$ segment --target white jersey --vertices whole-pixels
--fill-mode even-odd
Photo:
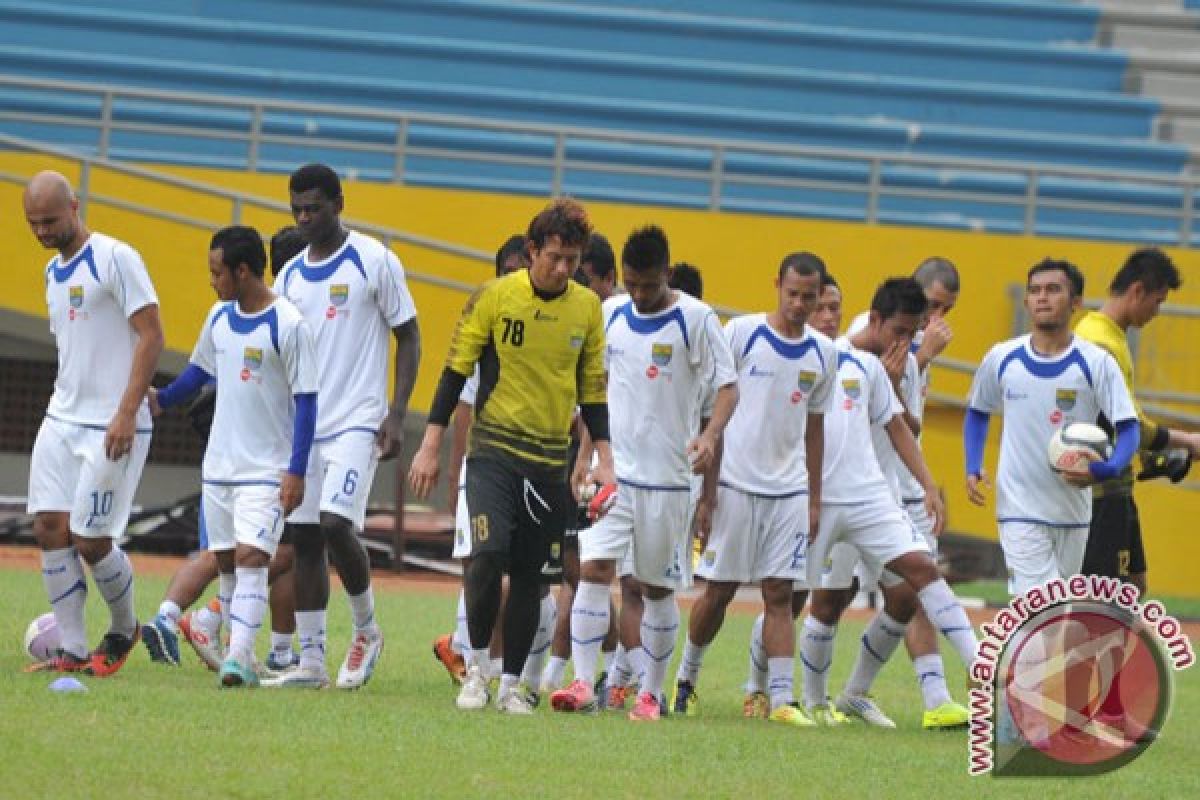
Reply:
[[[216,379],[218,387],[213,423],[202,467],[204,483],[223,485],[278,484],[291,459],[294,423],[294,395],[319,391],[315,348],[309,328],[296,308],[284,298],[276,298],[272,305],[252,316],[241,313],[233,302],[217,304],[210,310],[190,361]]]
[[[750,494],[779,497],[791,496],[808,491],[805,442],[808,414],[829,412],[837,370],[837,352],[832,341],[807,325],[801,339],[786,339],[771,328],[764,313],[730,319],[725,328],[738,376],[739,403],[725,431],[719,483]]]
[[[856,349],[840,340],[838,347],[838,368],[831,409],[824,419],[824,458],[822,478],[822,503],[854,504],[872,501],[881,495],[892,499],[893,491],[880,466],[872,437],[872,426],[885,426],[895,415],[903,413],[903,408],[879,359],[868,352]]]
[[[1046,452],[1048,443],[1057,429],[1073,422],[1095,423],[1101,413],[1114,424],[1137,417],[1119,366],[1110,354],[1088,341],[1075,336],[1067,350],[1050,359],[1033,352],[1029,334],[997,344],[986,355],[975,374],[969,398],[970,408],[990,414],[1001,413],[1004,417],[997,478],[997,513],[999,521],[1032,523],[1064,528],[1088,528],[1091,515],[1091,490],[1072,487],[1050,469]]]
[[[609,419],[615,470],[619,481],[639,488],[685,490],[691,486],[691,468],[685,447],[699,432],[706,393],[737,381],[732,356],[715,311],[705,304],[679,291],[677,300],[668,308],[652,315],[639,314],[627,296],[612,297],[603,304],[606,323]]]
[[[138,337],[128,319],[142,308],[159,303],[141,256],[130,246],[106,235],[93,232],[73,259],[63,264],[59,255],[51,259],[45,270],[46,294],[50,327],[57,344],[58,362],[54,391],[47,409],[47,416],[77,425],[108,428],[127,387]],[[136,425],[139,430],[151,430],[152,424],[147,404],[143,401],[137,413]]]
[[[910,347],[910,354],[905,373],[901,380],[901,385],[899,395],[909,413],[919,421],[923,421],[924,408],[930,385],[930,372],[928,368],[921,372],[915,357],[923,338],[923,331],[917,331]],[[903,501],[909,503],[918,503],[924,500],[925,492],[921,485],[897,457],[885,470],[890,480],[895,476],[894,487]],[[846,336],[853,336],[864,329],[869,321],[869,312],[862,312],[855,317],[846,332]],[[877,437],[882,434],[891,449],[890,440],[882,430],[876,432]]]
[[[872,425],[872,438],[881,468],[898,502],[923,500],[925,495],[924,490],[901,460],[884,425]],[[898,396],[905,408],[912,412],[914,402],[919,408],[920,376],[915,355],[908,353],[905,372],[901,379]]]
[[[388,359],[392,329],[415,317],[416,313],[399,258],[376,240],[353,230],[339,249],[323,262],[309,263],[307,248],[285,266],[275,283],[275,290],[299,308],[315,338],[321,386],[326,388],[319,399],[316,440],[329,439],[350,430],[377,431],[388,413]]]

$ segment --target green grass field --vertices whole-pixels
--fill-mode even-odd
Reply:
[[[1200,669],[1177,675],[1175,707],[1162,739],[1126,769],[1099,778],[1022,780],[967,777],[965,732],[928,734],[919,729],[919,696],[908,660],[900,653],[882,674],[877,696],[901,728],[890,732],[862,728],[800,730],[740,719],[740,707],[750,615],[733,613],[708,656],[700,690],[703,716],[638,726],[617,715],[569,716],[541,710],[532,718],[509,718],[492,711],[467,715],[454,709],[454,691],[443,669],[430,657],[429,642],[451,623],[454,599],[444,593],[380,592],[379,611],[389,640],[373,681],[361,692],[218,691],[214,675],[202,669],[189,651],[180,670],[153,665],[140,645],[123,671],[111,679],[85,679],[89,693],[59,696],[46,690],[51,677],[20,672],[27,660],[20,645],[24,627],[46,607],[40,577],[34,572],[0,568],[0,607],[6,609],[0,653],[0,797],[278,798],[443,797],[822,797],[955,798],[1028,797],[1032,791],[1059,798],[1179,798],[1200,796],[1200,772],[1195,755],[1200,744]],[[851,666],[861,624],[846,622],[839,636],[832,686],[838,689]],[[338,597],[331,608],[331,662],[335,670],[348,640],[348,610]],[[152,615],[166,582],[158,577],[139,577],[137,603],[142,616]],[[108,618],[95,590],[91,591],[88,615],[95,640]],[[962,669],[948,659],[953,687],[963,686]]]

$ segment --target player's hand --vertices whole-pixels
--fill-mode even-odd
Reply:
[[[378,432],[376,439],[380,452],[380,460],[389,460],[399,455],[403,447],[404,437],[403,418],[395,413],[389,412]]]
[[[898,387],[904,375],[907,363],[908,349],[908,340],[901,340],[895,342],[885,350],[880,359],[893,386]]]
[[[970,502],[978,506],[984,506],[986,503],[986,496],[983,492],[983,488],[990,488],[991,484],[986,471],[982,470],[977,474],[969,474],[966,479],[966,486],[968,498]]]
[[[617,483],[615,471],[611,461],[607,463],[602,459],[592,471],[588,482],[604,485]]]
[[[576,462],[570,478],[570,485],[574,500],[577,505],[581,502],[583,489],[593,482],[589,477],[589,464]]]
[[[147,392],[147,399],[148,407],[152,416],[157,418],[159,416],[164,412],[158,401],[158,389],[154,387],[150,387]]]
[[[105,452],[108,459],[112,461],[116,461],[130,453],[136,429],[136,412],[127,412],[118,411],[111,420],[106,432],[104,443]]]
[[[693,521],[692,534],[699,542],[702,550],[706,545],[712,528],[712,520],[716,505],[716,497],[707,499],[702,496],[697,503]]]
[[[280,498],[285,518],[302,503],[304,495],[304,477],[286,471],[281,479],[280,492]]]
[[[711,464],[715,456],[715,443],[712,437],[706,433],[703,433],[688,444],[686,451],[694,474],[703,474]]]
[[[1090,463],[1103,460],[1099,455],[1089,450],[1076,451],[1077,457],[1074,461],[1061,469],[1060,474],[1067,483],[1077,488],[1087,488],[1096,482],[1090,470]]]
[[[1185,435],[1185,446],[1192,460],[1200,460],[1200,433],[1193,432]]]
[[[952,339],[953,335],[950,327],[944,318],[939,316],[930,319],[925,328],[921,344],[918,350],[918,354],[921,360],[926,363],[930,362],[944,351]]]
[[[929,492],[927,489],[924,502],[925,511],[933,522],[933,535],[938,538],[944,530],[946,522],[946,511],[944,502],[940,492],[936,491]]]
[[[427,498],[437,483],[439,473],[438,454],[436,450],[423,444],[414,456],[409,471],[409,482],[414,494],[419,501]]]

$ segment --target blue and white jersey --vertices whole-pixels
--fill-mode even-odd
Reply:
[[[996,481],[998,521],[1023,521],[1065,528],[1088,528],[1091,515],[1091,490],[1072,487],[1048,467],[1047,444],[1057,429],[1073,422],[1094,423],[1101,412],[1115,424],[1136,418],[1136,412],[1117,362],[1104,349],[1076,336],[1065,351],[1050,358],[1035,353],[1028,334],[996,345],[986,355],[975,374],[969,397],[969,408],[990,414],[1003,413],[1004,419]]]
[[[339,249],[323,262],[309,263],[307,248],[286,265],[276,280],[275,291],[286,298],[302,313],[315,338],[322,392],[318,400],[317,441],[330,439],[349,430],[377,431],[388,413],[388,379],[391,331],[417,315],[399,258],[375,239],[352,231]]]
[[[283,472],[288,468],[292,450],[294,423],[294,395],[318,392],[316,355],[311,334],[301,314],[285,298],[278,298],[267,309],[249,316],[239,311],[234,302],[219,302],[210,310],[190,361],[216,379],[218,387],[213,421],[202,469],[204,483],[228,485],[279,484]]]
[[[65,264],[57,254],[45,268],[46,296],[50,327],[57,345],[58,367],[53,394],[47,409],[47,416],[79,425],[108,428],[128,384],[138,338],[128,318],[146,306],[159,303],[141,256],[130,246],[104,234],[92,233],[79,252]],[[147,404],[142,402],[135,421],[138,430],[151,430],[152,424]]]
[[[770,327],[765,313],[733,318],[724,326],[738,374],[739,403],[725,431],[720,477],[721,484],[755,495],[780,497],[801,494],[808,490],[805,438],[808,415],[829,413],[837,371],[837,352],[832,341],[807,325],[800,339],[785,338]]]
[[[843,338],[837,342],[838,365],[831,410],[824,417],[824,457],[822,477],[822,503],[853,504],[877,501],[881,497],[895,502],[892,486],[882,471],[872,437],[872,427],[885,425],[895,416],[903,413],[903,408],[881,362],[874,354],[851,347]]]
[[[738,379],[729,347],[716,313],[707,305],[679,291],[677,299],[669,308],[654,314],[640,315],[627,295],[613,296],[603,304],[606,327],[606,366],[608,370],[608,406],[615,471],[619,481],[637,487],[689,491],[692,471],[685,448],[699,431],[707,394]]]

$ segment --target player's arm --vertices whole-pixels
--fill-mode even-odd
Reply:
[[[167,386],[161,389],[148,388],[146,395],[152,415],[157,416],[164,410],[181,404],[188,401],[200,391],[203,386],[213,381],[216,372],[215,349],[212,337],[213,318],[220,312],[221,304],[217,303],[210,311],[206,318],[187,366],[184,371]]]
[[[708,383],[714,393],[711,413],[707,424],[698,437],[688,444],[687,452],[695,474],[703,474],[715,456],[718,443],[738,403],[737,372],[732,349],[715,313],[710,312],[705,319],[697,341],[701,374],[709,376]]]
[[[130,372],[125,390],[105,436],[105,452],[108,458],[115,461],[130,452],[136,429],[136,414],[145,398],[164,345],[164,339],[157,303],[143,306],[128,318],[137,338]]]
[[[930,319],[925,327],[921,343],[915,354],[920,372],[925,372],[937,356],[941,354],[952,339],[952,331],[948,324],[943,317],[939,316]]]
[[[285,517],[301,504],[304,494],[304,486],[315,432],[318,408],[317,400],[318,376],[315,343],[307,324],[300,318],[284,340],[283,356],[294,404],[292,451],[288,466],[281,478],[280,499]]]
[[[1117,361],[1111,354],[1106,352],[1098,376],[1098,398],[1101,409],[1108,419],[1115,420],[1116,441],[1109,459],[1086,462],[1086,468],[1079,473],[1068,471],[1063,476],[1074,486],[1085,487],[1094,482],[1107,480],[1118,477],[1129,464],[1137,451],[1140,438],[1140,425],[1136,405]]]
[[[418,320],[414,317],[392,329],[395,344],[393,400],[378,436],[381,459],[388,460],[399,454],[403,444],[405,417],[419,367],[421,348]]]
[[[805,447],[809,495],[809,542],[813,541],[817,535],[822,492],[822,469],[824,454],[824,414],[810,412],[807,418],[805,434]]]
[[[940,535],[945,526],[945,510],[936,484],[921,453],[915,437],[905,421],[902,414],[896,414],[886,423],[885,427],[897,454],[903,463],[924,489],[926,510],[934,520],[934,535]]]
[[[966,486],[968,498],[974,505],[984,506],[987,500],[982,490],[990,484],[983,466],[984,454],[991,414],[1002,409],[1002,390],[998,376],[997,363],[1003,355],[1001,347],[996,345],[987,353],[975,373],[968,396],[967,411],[964,421],[964,445],[966,469]]]
[[[711,531],[713,514],[716,508],[717,498],[717,490],[721,463],[723,456],[723,438],[717,438],[714,455],[710,463],[703,473],[700,495],[697,500],[693,521],[692,535],[698,539],[702,548],[706,545]],[[703,427],[707,427],[711,420],[708,416],[702,420]]]
[[[425,499],[437,483],[439,470],[438,457],[446,430],[468,378],[473,372],[485,345],[490,338],[495,312],[495,297],[490,288],[493,284],[489,283],[474,294],[469,300],[457,325],[449,354],[435,393],[422,442],[412,461],[409,473],[409,483],[418,499]]]
[[[910,412],[911,402],[905,390],[905,379],[909,364],[910,355],[907,344],[897,341],[879,358],[903,408],[902,416],[915,437],[921,433],[921,422],[915,415]],[[919,381],[919,370],[914,378]]]
[[[594,447],[591,437],[582,421],[581,417],[577,414],[572,424],[573,434],[580,442],[574,465],[569,465],[571,469],[570,476],[572,495],[578,503],[581,489],[588,481]]]
[[[454,491],[461,482],[461,470],[466,451],[468,437],[473,409],[472,405],[460,399],[452,416],[453,433],[451,445],[451,453],[447,476],[449,486],[451,490],[448,494],[448,509],[453,513],[457,501]]]
[[[588,320],[588,326],[577,367],[576,382],[580,419],[590,438],[598,461],[592,477],[599,484],[615,484],[616,478],[611,446],[607,400],[607,381],[605,336],[601,306],[597,299],[593,301]]]

